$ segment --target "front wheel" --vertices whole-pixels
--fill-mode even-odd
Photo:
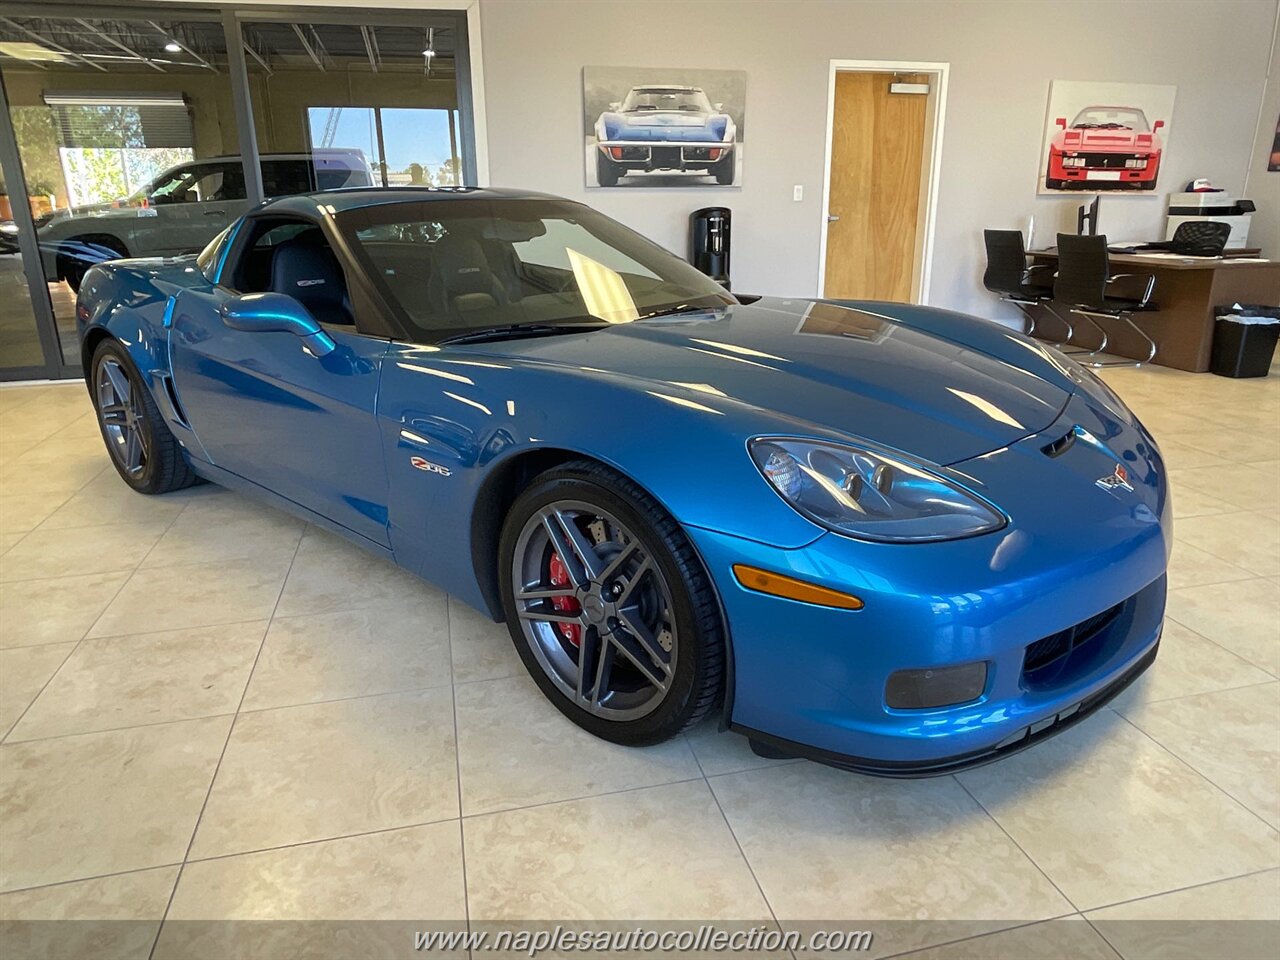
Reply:
[[[601,738],[630,746],[666,741],[702,718],[720,701],[725,655],[724,630],[711,582],[681,527],[649,494],[624,477],[600,465],[578,460],[540,475],[514,503],[505,522],[500,545],[500,585],[507,623],[522,661],[547,698],[575,723]]]
[[[130,487],[143,494],[160,494],[192,485],[198,480],[126,350],[117,341],[106,339],[95,350],[91,366],[91,392],[101,432],[117,472]]]

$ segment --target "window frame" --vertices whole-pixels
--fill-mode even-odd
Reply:
[[[219,268],[214,286],[230,297],[240,297],[246,292],[232,285],[245,256],[262,234],[258,228],[262,221],[273,221],[277,224],[293,222],[318,227],[336,258],[343,273],[354,321],[352,325],[329,323],[316,319],[327,331],[384,340],[405,339],[403,335],[387,317],[386,309],[364,275],[361,267],[355,263],[345,242],[334,226],[331,217],[316,218],[293,210],[277,210],[267,207],[246,215],[236,224]]]

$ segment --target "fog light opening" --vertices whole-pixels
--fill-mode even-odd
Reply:
[[[978,699],[986,688],[987,662],[981,661],[964,665],[898,671],[890,675],[886,685],[885,695],[886,703],[892,709],[918,710],[958,705]]]

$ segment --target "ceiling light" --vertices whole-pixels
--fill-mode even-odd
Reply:
[[[36,43],[18,41],[20,42],[6,42],[0,43],[0,54],[20,60],[37,62],[42,61],[63,61],[68,58],[62,53],[48,48]]]
[[[164,45],[164,51],[171,53],[179,53],[183,49],[180,44],[175,41],[171,40]]]

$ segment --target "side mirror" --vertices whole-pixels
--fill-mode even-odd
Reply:
[[[1153,125],[1153,132],[1161,129],[1165,126],[1165,122],[1162,120],[1156,120]]]
[[[287,332],[299,337],[311,354],[322,358],[336,349],[336,343],[298,300],[285,294],[266,292],[245,294],[230,301],[221,308],[221,318],[228,328],[248,332]]]
[[[722,113],[724,105],[723,102],[714,102],[713,107],[717,113]]]
[[[621,105],[621,101],[613,101],[609,103],[609,108],[610,112],[617,112]]]
[[[1062,129],[1065,130],[1067,126],[1067,122],[1065,118],[1060,117],[1055,120],[1055,124]]]

